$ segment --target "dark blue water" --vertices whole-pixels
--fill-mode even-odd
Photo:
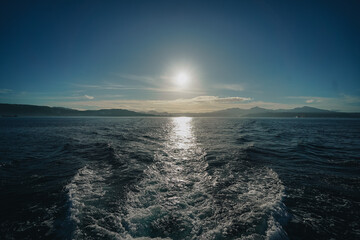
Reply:
[[[2,118],[0,125],[0,239],[206,239],[360,239],[360,120],[310,119],[232,119],[210,118]]]

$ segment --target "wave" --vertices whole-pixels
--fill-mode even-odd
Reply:
[[[106,178],[108,178],[111,173],[109,167],[104,167],[100,168],[87,165],[80,169],[69,184],[65,187],[68,193],[70,218],[74,226],[73,238],[78,239],[86,239],[89,231],[99,228],[107,229],[102,226],[104,223],[106,227],[110,223],[116,221],[117,217],[108,209],[104,205],[106,201],[105,197],[107,190]]]
[[[127,200],[124,207],[123,225],[125,229],[124,236],[136,238],[154,237],[176,239],[227,239],[231,238],[242,239],[287,239],[287,235],[281,226],[290,218],[282,201],[284,197],[284,186],[274,171],[268,168],[256,168],[245,166],[240,172],[234,165],[236,161],[225,161],[221,164],[213,165],[214,158],[209,157],[200,149],[195,147],[189,151],[191,156],[187,153],[180,157],[176,155],[185,153],[177,152],[172,155],[157,155],[155,163],[145,170],[145,177],[137,184],[135,189],[127,193]]]

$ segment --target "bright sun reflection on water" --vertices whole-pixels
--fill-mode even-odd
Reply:
[[[167,239],[229,239],[238,234],[237,230],[240,226],[240,231],[250,229],[251,239],[260,236],[257,232],[265,233],[264,227],[269,226],[270,232],[277,231],[278,226],[273,215],[268,215],[274,208],[277,214],[284,209],[281,203],[283,187],[275,172],[267,168],[254,169],[250,167],[240,165],[237,158],[224,160],[225,155],[216,151],[207,153],[203,147],[203,137],[207,137],[207,133],[198,129],[199,121],[188,117],[178,117],[176,118],[166,118],[161,127],[166,135],[159,142],[159,149],[154,152],[154,161],[144,170],[141,180],[127,194],[124,210],[125,214],[120,224],[126,231],[126,236],[121,239],[144,237]]]
[[[168,130],[168,136],[162,147],[155,156],[154,161],[144,172],[144,176],[140,182],[136,185],[137,191],[128,193],[128,202],[126,208],[128,213],[126,221],[129,226],[129,231],[132,236],[147,236],[148,232],[156,230],[158,234],[153,236],[169,237],[168,239],[195,239],[197,233],[202,228],[200,220],[204,214],[211,212],[213,199],[208,197],[207,188],[213,185],[212,179],[207,172],[208,165],[204,160],[204,152],[198,144],[196,139],[194,122],[191,117],[177,117],[167,119],[168,121],[163,127]],[[195,231],[191,232],[194,226]],[[206,237],[202,239],[210,239]]]
[[[176,147],[181,149],[185,149],[189,148],[193,144],[194,138],[192,132],[192,126],[191,121],[192,123],[192,118],[190,117],[175,117],[177,118],[173,118],[173,122],[174,126],[173,129],[172,141],[175,145]]]

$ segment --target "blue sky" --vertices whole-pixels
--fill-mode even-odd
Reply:
[[[140,111],[151,110],[173,112],[202,112],[234,107],[248,108],[256,106],[275,109],[296,107],[305,105],[338,111],[360,111],[360,1],[178,1],[22,1],[4,0],[0,4],[0,102],[70,107],[79,109],[124,108]],[[180,88],[176,83],[176,76],[183,71],[188,75],[188,83]]]

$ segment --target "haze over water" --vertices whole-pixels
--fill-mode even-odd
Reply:
[[[1,179],[0,218],[0,236],[5,239],[247,239],[356,239],[360,237],[360,188],[360,150],[360,122],[356,119],[254,119],[192,118],[180,117],[176,118],[28,118],[0,119],[0,175]]]

